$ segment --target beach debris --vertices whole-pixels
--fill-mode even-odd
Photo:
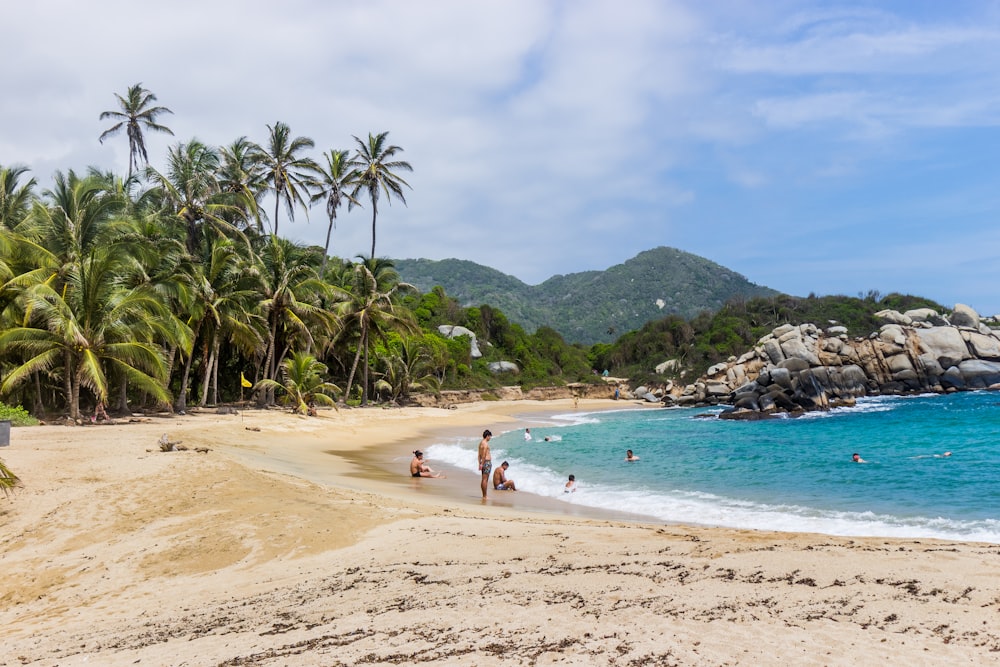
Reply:
[[[188,448],[180,446],[182,441],[171,441],[167,433],[164,433],[159,440],[159,446],[161,451],[164,452],[187,449]]]
[[[210,450],[211,452],[210,448],[206,447],[197,447],[193,450],[198,453],[207,454]]]
[[[245,429],[249,431],[259,432],[261,430],[260,427],[252,426],[246,426]]]

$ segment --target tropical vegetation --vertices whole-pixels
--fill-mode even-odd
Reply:
[[[25,165],[0,165],[0,398],[40,416],[66,416],[80,421],[106,405],[114,415],[140,410],[185,410],[239,399],[244,375],[251,385],[248,398],[263,406],[283,404],[299,412],[338,402],[365,405],[372,401],[406,401],[416,393],[459,387],[562,383],[589,374],[585,348],[567,344],[551,330],[529,334],[489,306],[463,307],[439,288],[424,294],[402,281],[391,260],[374,255],[378,207],[396,198],[405,204],[404,190],[411,187],[399,174],[413,169],[382,131],[355,138],[355,150],[325,149],[317,162],[309,154],[315,143],[280,121],[264,126],[262,144],[242,135],[225,146],[212,146],[193,138],[172,144],[160,161],[148,159],[146,132],[174,133],[159,118],[172,112],[139,83],[116,97],[119,109],[99,114],[115,123],[98,135],[102,142],[122,132],[128,136],[128,171],[124,176],[98,167],[56,171],[44,188]],[[371,209],[372,255],[351,260],[329,255],[332,232],[343,205]],[[324,247],[302,246],[278,235],[279,216],[290,222],[311,205],[322,206],[329,224]],[[473,359],[469,339],[446,339],[436,328],[442,324],[465,326],[477,334],[484,356]],[[486,364],[499,360],[515,360],[523,372],[493,375]]]

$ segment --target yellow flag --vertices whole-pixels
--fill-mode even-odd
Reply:
[[[246,379],[242,371],[241,374],[241,385],[244,387],[248,387],[246,388],[252,387],[252,383]]]

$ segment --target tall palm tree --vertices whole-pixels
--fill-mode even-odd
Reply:
[[[147,177],[161,189],[165,206],[185,224],[186,247],[191,255],[196,256],[204,238],[204,230],[206,226],[219,235],[239,234],[226,218],[241,214],[242,209],[233,203],[232,195],[222,192],[217,176],[220,160],[218,152],[193,138],[189,143],[178,144],[169,150],[166,174],[162,174],[153,168],[146,169]]]
[[[311,199],[311,204],[324,200],[329,222],[320,273],[321,277],[325,276],[332,230],[334,229],[337,217],[337,212],[345,198],[353,205],[360,205],[349,191],[360,172],[349,167],[349,152],[345,150],[331,150],[324,154],[326,168],[317,167],[312,185],[316,190]]]
[[[245,210],[245,220],[254,220],[258,234],[263,234],[263,222],[266,217],[260,204],[267,191],[266,170],[260,158],[262,149],[244,136],[221,148],[221,164],[218,171],[218,179],[221,190],[237,197]]]
[[[393,194],[406,204],[403,187],[411,188],[395,171],[412,171],[411,165],[407,161],[391,160],[404,149],[394,145],[387,145],[387,131],[376,135],[369,134],[366,142],[354,135],[358,147],[354,158],[347,164],[359,171],[351,197],[356,197],[362,188],[366,190],[372,205],[372,238],[371,259],[375,259],[376,233],[376,223],[379,199],[383,191],[390,206]]]
[[[147,130],[174,135],[169,128],[156,122],[157,117],[165,113],[173,113],[170,109],[162,106],[152,106],[157,99],[155,95],[138,83],[129,88],[124,97],[115,93],[121,111],[105,111],[100,114],[100,120],[113,119],[117,121],[113,126],[103,132],[99,138],[101,144],[107,138],[117,135],[122,129],[126,129],[129,145],[129,178],[139,165],[140,158],[144,164],[148,164],[148,158],[143,131]]]
[[[350,372],[345,393],[345,400],[349,396],[360,358],[364,355],[362,390],[362,405],[367,405],[369,364],[368,353],[369,344],[372,334],[383,339],[387,331],[415,332],[417,327],[413,321],[411,311],[403,308],[397,310],[396,302],[401,295],[416,289],[411,284],[401,282],[392,262],[384,259],[369,259],[359,258],[350,275],[350,282],[347,288],[351,298],[340,306],[340,310],[346,321],[353,326],[349,329],[358,335],[358,344]]]
[[[269,136],[268,145],[256,154],[266,168],[266,181],[275,197],[275,207],[272,234],[278,235],[278,210],[283,199],[290,221],[294,220],[295,206],[301,206],[308,213],[306,198],[309,194],[308,189],[309,180],[308,175],[316,170],[316,163],[311,159],[301,155],[303,150],[314,147],[314,141],[307,137],[292,137],[289,126],[279,121],[273,127],[268,124]]]

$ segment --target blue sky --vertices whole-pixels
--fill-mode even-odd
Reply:
[[[44,187],[55,169],[128,168],[125,138],[100,145],[96,138],[109,124],[98,119],[130,85],[140,81],[175,113],[162,119],[176,137],[149,136],[150,162],[161,165],[169,144],[194,138],[220,146],[243,135],[260,142],[277,119],[316,141],[317,151],[354,146],[352,136],[387,130],[413,168],[406,202],[380,207],[377,254],[390,257],[463,258],[486,264],[533,284],[557,274],[606,268],[662,244],[704,256],[763,285],[796,295],[906,292],[930,297],[949,307],[963,302],[986,314],[1000,313],[1000,133],[1000,5],[994,2],[574,1],[263,1],[142,3],[39,0],[5,7],[0,37],[8,65],[0,73],[0,165],[26,164]],[[360,208],[340,216],[330,252],[352,258],[370,247],[370,213]],[[320,208],[279,225],[283,236],[321,245],[327,226]]]

